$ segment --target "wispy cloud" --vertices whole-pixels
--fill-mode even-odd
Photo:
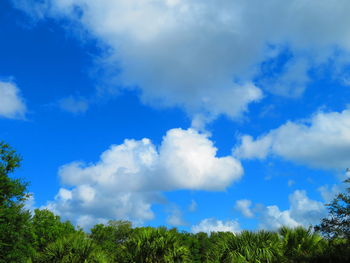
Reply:
[[[80,98],[72,97],[74,96],[70,96],[59,100],[58,105],[62,110],[73,113],[74,114],[79,114],[84,113],[88,110],[89,106],[89,103],[87,99],[79,97]]]
[[[245,217],[249,218],[254,217],[254,214],[252,210],[251,209],[252,202],[251,201],[246,199],[241,199],[243,200],[237,200],[235,204],[235,209],[241,212]]]

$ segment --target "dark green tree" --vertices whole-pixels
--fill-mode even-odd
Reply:
[[[190,251],[186,246],[182,245],[179,236],[179,234],[176,229],[168,230],[163,227],[156,228],[148,227],[144,227],[140,228],[136,228],[130,238],[125,242],[124,246],[128,256],[128,261],[123,262],[151,263],[183,263],[190,262]]]
[[[211,249],[212,244],[209,239],[208,234],[202,232],[194,234],[186,232],[182,232],[178,234],[182,245],[186,246],[189,249],[190,253],[190,261],[193,263],[203,263],[208,262],[208,253]]]
[[[95,225],[91,230],[90,236],[92,240],[102,248],[109,256],[111,258],[116,262],[123,262],[125,255],[125,251],[122,246],[131,235],[133,231],[131,222],[127,221],[119,220],[112,220],[108,222],[108,225],[100,224]]]
[[[350,187],[347,187],[345,193],[341,193],[336,196],[331,203],[327,205],[329,213],[327,217],[323,218],[320,225],[315,226],[315,230],[321,232],[329,241],[328,247],[326,251],[326,257],[329,259],[328,262],[350,262]],[[350,182],[350,178],[344,181],[344,183],[349,184]]]
[[[112,262],[102,250],[88,237],[82,232],[76,232],[76,233],[65,236],[58,239],[54,242],[49,244],[44,250],[44,251],[37,256],[34,262],[43,263],[107,263]]]
[[[302,227],[291,228],[285,227],[279,228],[279,234],[281,235],[283,247],[283,254],[287,262],[295,263],[310,262],[320,262],[320,258],[324,253],[327,245],[327,241],[321,237],[318,233],[314,232],[310,229],[306,229]]]
[[[330,238],[344,238],[350,241],[350,188],[346,188],[347,192],[338,194],[334,200],[329,204],[327,205],[329,212],[329,216],[323,219],[322,220],[321,224],[315,227],[315,230],[322,232],[326,236]],[[350,183],[350,178],[344,181],[344,182],[348,184]]]
[[[20,165],[21,158],[16,153],[9,145],[3,142],[0,142],[0,262],[3,263],[15,262],[17,263],[24,262],[29,258],[33,251],[29,240],[31,240],[30,221],[30,212],[24,209],[24,203],[29,196],[26,191],[27,184],[18,179],[11,178],[10,176]]]
[[[33,246],[37,252],[41,252],[45,249],[48,244],[53,242],[60,238],[76,232],[74,226],[68,221],[62,223],[59,216],[55,215],[50,211],[45,209],[41,210],[39,209],[35,209],[31,221],[31,225],[33,237],[33,241],[32,242]]]
[[[224,262],[231,263],[235,262],[240,263],[264,263],[281,262],[282,250],[282,245],[279,238],[278,234],[274,232],[266,231],[250,232],[252,231],[243,231],[237,235],[230,233],[224,233],[218,234],[223,237],[221,242],[217,243],[218,247],[217,250],[220,255],[220,259],[212,262]]]

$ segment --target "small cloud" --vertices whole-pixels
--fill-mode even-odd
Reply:
[[[290,187],[294,185],[295,183],[295,181],[293,180],[288,180],[288,186]]]
[[[258,228],[265,229],[269,229],[274,230],[284,226],[294,227],[299,226],[309,227],[310,225],[314,225],[320,222],[321,218],[327,215],[326,209],[323,203],[313,200],[309,199],[305,191],[300,190],[296,190],[289,196],[290,208],[286,210],[281,211],[279,207],[275,205],[264,207],[260,207],[259,212],[260,213],[259,218],[260,223]]]
[[[204,232],[209,234],[213,232],[229,232],[236,233],[241,231],[240,227],[238,222],[234,220],[224,221],[218,220],[214,218],[206,218],[208,219],[204,219],[197,225],[193,225],[191,228],[191,232],[194,233]]]
[[[167,224],[168,224],[175,227],[182,226],[184,226],[188,224],[183,220],[182,216],[182,212],[181,211],[178,207],[174,207],[171,211],[169,216],[167,218]]]
[[[330,203],[336,196],[338,194],[344,190],[344,186],[338,185],[334,185],[331,187],[327,186],[329,185],[326,185],[319,187],[318,190],[320,193],[322,197],[325,202]]]
[[[250,208],[252,204],[251,200],[243,199],[241,200],[236,201],[235,208],[237,210],[241,212],[245,217],[250,218],[254,217],[254,215]]]
[[[63,110],[74,114],[80,114],[84,113],[88,110],[89,106],[89,101],[88,103],[87,99],[79,97],[80,98],[75,98],[72,96],[67,97],[62,99],[58,102],[58,106]]]
[[[197,210],[197,206],[198,206],[195,200],[192,199],[190,205],[188,206],[188,210],[191,212],[195,212]]]
[[[0,81],[0,117],[12,119],[25,119],[25,115],[27,111],[27,109],[24,101],[21,95],[21,93],[18,87],[12,82],[6,82]]]

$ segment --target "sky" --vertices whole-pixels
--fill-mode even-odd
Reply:
[[[97,223],[105,223],[109,220],[131,220],[135,226],[168,226],[191,232],[232,231],[267,229],[275,230],[284,225],[291,227],[317,225],[327,214],[326,204],[345,188],[342,182],[347,178],[346,168],[350,167],[350,31],[350,1],[265,0],[74,0],[5,0],[0,2],[0,139],[9,143],[24,159],[15,176],[29,182],[28,190],[32,195],[26,206],[31,209],[46,208],[86,229]]]

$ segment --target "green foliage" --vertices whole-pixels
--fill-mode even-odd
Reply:
[[[193,234],[185,232],[184,232],[180,234],[181,243],[189,249],[191,255],[190,256],[190,262],[194,263],[198,263],[209,262],[209,251],[212,251],[212,243],[211,243],[207,233],[199,232],[201,233]]]
[[[108,225],[98,224],[94,226],[91,230],[90,236],[92,240],[102,248],[109,256],[111,258],[116,262],[122,262],[125,257],[125,251],[122,245],[131,235],[133,231],[131,222],[127,221],[117,220],[119,221],[109,221]]]
[[[35,262],[50,263],[106,263],[110,262],[107,257],[96,244],[82,232],[78,232],[67,236],[65,236],[48,245],[43,252],[38,255],[33,261]]]
[[[73,233],[75,232],[74,226],[68,221],[66,222],[61,222],[60,217],[55,215],[51,211],[44,209],[45,210],[34,209],[34,215],[31,220],[31,226],[33,235],[33,239],[32,243],[34,247],[37,252],[42,252],[48,244],[55,241],[55,240]]]
[[[22,182],[18,179],[14,179],[9,177],[20,165],[21,159],[9,145],[2,142],[0,142],[0,262],[8,263],[9,262],[25,262],[33,251],[30,242],[31,235],[29,223],[30,217],[30,213],[24,209],[24,202],[28,197],[26,190],[27,184]]]
[[[323,219],[320,225],[315,227],[316,230],[321,232],[325,235],[330,238],[345,238],[350,242],[350,188],[347,188],[347,193],[342,193],[338,194],[336,198],[329,204],[328,203],[329,216]],[[343,181],[346,183],[350,183],[350,179]]]
[[[26,192],[27,183],[23,183],[18,179],[13,179],[8,176],[14,172],[16,168],[20,167],[20,163],[21,159],[11,147],[7,144],[3,142],[0,142],[0,205],[3,207],[11,207],[17,205],[21,202],[26,200],[28,198],[28,194]]]
[[[217,262],[221,262],[254,263],[265,263],[278,262],[281,257],[281,243],[277,234],[277,233],[266,231],[253,232],[247,231],[242,231],[239,235],[229,234],[227,233],[221,244],[219,244],[219,250],[221,250],[220,260]]]
[[[330,213],[329,217],[325,218],[316,229],[322,232],[327,238],[322,237],[316,232],[300,227],[292,229],[283,226],[278,232],[262,231],[254,232],[246,231],[236,234],[230,232],[202,233],[193,234],[184,232],[179,232],[175,229],[145,227],[133,228],[129,221],[110,221],[107,225],[99,224],[94,226],[88,236],[81,230],[77,231],[70,222],[62,222],[60,217],[47,210],[36,209],[33,215],[24,209],[24,203],[28,196],[26,190],[27,184],[9,176],[20,166],[20,157],[6,143],[0,143],[0,263],[111,263],[184,263],[188,262],[197,263],[327,263],[350,262],[350,188],[346,193],[340,194],[328,205]],[[345,182],[350,183],[350,178]]]
[[[328,262],[350,262],[350,188],[347,188],[345,193],[341,193],[337,195],[331,203],[327,205],[329,212],[329,214],[326,218],[322,219],[321,224],[315,227],[315,231],[320,231],[323,235],[329,239],[329,244],[326,251],[326,256],[329,260]],[[350,179],[348,179],[343,182],[349,185]]]
[[[166,228],[155,228],[148,227],[144,228],[136,228],[133,233],[131,237],[126,241],[124,247],[127,252],[129,262],[128,260],[124,262],[151,263],[175,263],[180,262],[184,263],[189,262],[190,257],[190,253],[188,248],[180,244],[179,233],[175,229],[171,230],[167,230]]]
[[[288,259],[287,262],[318,262],[319,256],[323,254],[325,250],[327,243],[321,236],[316,233],[311,231],[311,229],[306,229],[302,227],[297,227],[293,229],[286,227],[282,227],[279,231],[280,235],[282,236],[283,252],[285,258]]]

